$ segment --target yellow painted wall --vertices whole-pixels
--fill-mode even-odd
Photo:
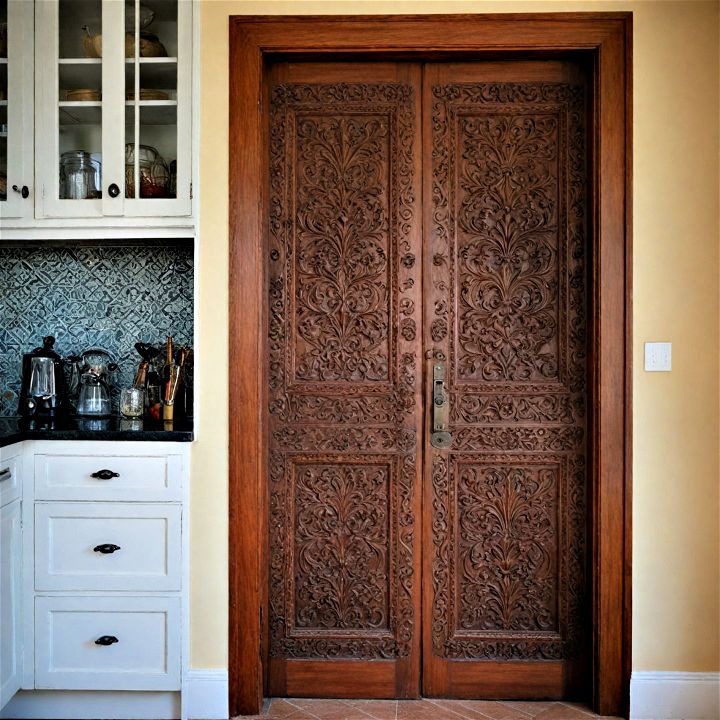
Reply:
[[[638,670],[720,671],[720,633],[719,474],[718,349],[719,193],[718,126],[719,122],[718,9],[717,2],[621,2],[409,1],[201,0],[200,172],[201,176],[199,280],[199,438],[193,450],[191,593],[192,665],[201,669],[227,666],[227,405],[225,392],[228,338],[227,288],[228,16],[232,14],[341,14],[633,10],[634,16],[634,548],[633,669]],[[644,340],[673,341],[673,372],[645,373],[642,368]]]

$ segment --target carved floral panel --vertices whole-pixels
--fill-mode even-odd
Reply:
[[[294,467],[294,518],[293,535],[295,627],[351,630],[386,628],[389,624],[388,602],[390,593],[389,540],[389,512],[392,506],[389,495],[390,474],[388,465],[365,464],[361,465],[319,464],[306,463]]]
[[[463,463],[456,466],[457,497],[456,508],[458,535],[456,591],[458,603],[456,630],[495,631],[551,631],[557,628],[558,559],[557,555],[559,543],[557,522],[559,481],[558,466],[483,465],[474,463]]]
[[[415,511],[419,448],[418,372],[420,301],[416,279],[419,238],[415,225],[418,179],[414,173],[416,100],[413,87],[396,83],[374,84],[283,84],[272,88],[270,108],[270,178],[268,263],[269,473],[270,546],[269,591],[269,647],[271,658],[356,659],[391,659],[409,656],[415,631]]]
[[[585,90],[580,86],[550,83],[466,83],[432,87],[432,222],[428,252],[432,260],[432,280],[429,286],[430,338],[448,358],[451,452],[431,454],[432,510],[432,643],[434,654],[449,659],[538,660],[574,658],[581,646],[586,596],[586,321],[587,315]]]
[[[507,381],[548,381],[558,377],[558,155],[558,116],[537,114],[461,113],[458,119],[457,255],[458,281],[457,374],[460,380]]]
[[[295,126],[294,194],[295,210],[295,379],[309,381],[375,381],[388,379],[390,310],[389,305],[388,222],[389,119],[387,115],[297,115]]]

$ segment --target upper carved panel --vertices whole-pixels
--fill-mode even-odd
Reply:
[[[399,84],[337,84],[329,85],[284,84],[273,89],[271,99],[270,178],[269,317],[271,412],[290,422],[301,422],[315,415],[331,422],[382,422],[397,418],[397,403],[413,403],[404,378],[408,353],[414,361],[419,311],[415,281],[416,238],[411,236],[415,214],[414,171],[415,100],[412,87]],[[376,389],[395,398],[364,400],[358,396]],[[355,397],[348,407],[341,408],[334,399],[348,395]],[[293,400],[294,390],[302,386],[309,400]]]
[[[509,115],[488,112],[459,117],[457,214],[458,218],[457,250],[458,254],[459,298],[457,375],[463,380],[480,379],[487,381],[530,381],[556,379],[558,369],[558,309],[557,227],[558,186],[558,117],[523,113]]]
[[[433,169],[432,184],[433,220],[432,247],[433,266],[431,338],[437,343],[447,341],[454,383],[497,391],[531,388],[539,392],[579,391],[583,390],[585,346],[584,305],[585,206],[583,88],[556,84],[481,84],[433,86]]]
[[[361,115],[315,116],[302,114],[296,118],[294,185],[295,225],[295,379],[310,381],[372,381],[388,379],[390,326],[388,259],[388,215],[389,117]]]

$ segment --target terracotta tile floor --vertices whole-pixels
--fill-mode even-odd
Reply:
[[[582,705],[568,702],[539,702],[423,699],[419,700],[352,700],[275,698],[266,701],[262,716],[251,716],[257,720],[474,720],[594,720],[601,718]]]

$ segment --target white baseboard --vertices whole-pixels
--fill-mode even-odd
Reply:
[[[718,720],[720,716],[720,673],[660,672],[633,672],[631,676],[630,705],[630,720]]]
[[[61,720],[69,718],[76,720],[95,720],[99,718],[106,720],[174,720],[180,717],[180,692],[78,691],[36,691],[21,691],[12,698],[0,713],[0,718],[12,718],[16,720]]]
[[[192,669],[188,671],[186,685],[185,710],[188,720],[225,720],[229,717],[228,694],[228,671],[224,669],[214,670]]]

